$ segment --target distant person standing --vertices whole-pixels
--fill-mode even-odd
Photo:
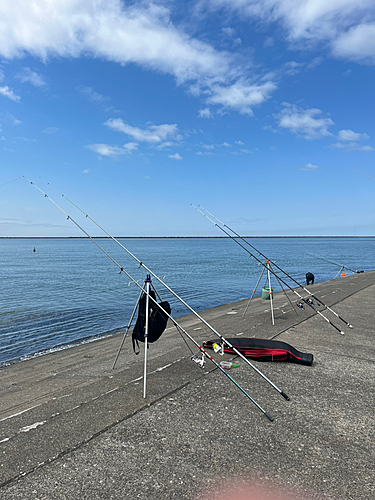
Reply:
[[[314,275],[311,273],[309,271],[306,275],[306,285],[313,284],[314,284]]]

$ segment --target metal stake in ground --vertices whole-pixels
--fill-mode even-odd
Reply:
[[[146,390],[147,368],[147,351],[148,345],[149,311],[149,304],[150,290],[150,286],[151,280],[150,275],[147,275],[146,278],[145,282],[146,288],[146,312],[145,325],[144,342],[145,346],[144,363],[144,371],[143,398],[146,398]]]

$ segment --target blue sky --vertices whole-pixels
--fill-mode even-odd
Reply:
[[[2,0],[0,7],[0,236],[81,236],[76,227],[21,176],[31,179],[92,235],[101,234],[45,182],[60,190],[114,236],[188,236],[223,235],[190,206],[200,204],[243,235],[373,235],[375,231],[374,208],[375,160],[375,3],[371,0],[221,0],[125,2],[118,0],[11,0]]]

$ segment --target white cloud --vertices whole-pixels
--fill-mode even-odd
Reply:
[[[226,147],[231,147],[231,145],[229,143],[225,142],[220,145]]]
[[[230,39],[233,46],[238,46],[242,44],[242,42],[241,38],[237,37],[235,37],[236,33],[236,30],[233,28],[228,27],[224,27],[221,31],[226,37]]]
[[[121,147],[108,145],[109,144],[94,144],[86,146],[86,148],[102,156],[110,157],[114,158],[123,155],[127,155],[131,153],[138,148],[138,144],[131,142],[126,144]]]
[[[80,92],[91,100],[95,102],[100,102],[98,103],[106,102],[110,100],[110,98],[99,93],[95,91],[92,87],[82,86],[78,86],[77,89]]]
[[[282,68],[282,72],[289,76],[293,76],[299,73],[302,69],[304,65],[303,63],[298,63],[294,61],[289,61],[285,63],[284,63]]]
[[[274,46],[275,41],[274,40],[272,37],[266,37],[265,41],[264,39],[263,47],[265,48]]]
[[[89,169],[84,169],[82,172],[82,173],[87,174],[89,173]]]
[[[56,127],[50,126],[52,127],[48,127],[42,131],[43,133],[48,135],[53,134],[55,134],[59,129]]]
[[[276,120],[278,120],[278,125],[280,128],[284,128],[297,135],[302,136],[310,140],[316,139],[327,136],[332,136],[332,135],[327,128],[335,124],[330,118],[322,116],[323,112],[319,109],[314,108],[308,109],[303,109],[291,104],[283,103],[284,109],[279,114],[275,115]]]
[[[211,90],[211,96],[207,98],[207,103],[221,105],[225,108],[231,108],[236,110],[243,114],[253,115],[252,107],[261,104],[269,98],[271,93],[277,89],[276,85],[272,82],[267,82],[263,84],[248,84],[243,81],[239,81],[231,85],[225,87],[218,85],[212,85]]]
[[[0,87],[0,95],[4,95],[3,96],[8,98],[13,101],[18,102],[20,101],[20,97],[13,92],[8,86],[2,86],[4,87]]]
[[[343,149],[343,150],[348,152],[353,151],[361,151],[368,152],[373,151],[375,150],[372,146],[359,144],[356,142],[347,142],[341,143],[343,142],[338,142],[334,144],[333,143],[331,147],[338,149]]]
[[[369,136],[365,133],[357,133],[351,130],[339,130],[338,137],[339,141],[331,146],[334,148],[342,149],[348,152],[353,151],[373,151],[374,149],[372,146],[359,144],[358,141],[365,140],[369,139]]]
[[[373,0],[331,0],[327,1],[319,0],[206,0],[212,8],[225,8],[232,11],[236,11],[241,17],[258,20],[263,24],[280,23],[282,28],[278,33],[285,33],[286,40],[292,45],[302,49],[304,43],[307,48],[321,41],[328,43],[334,56],[361,62],[375,63],[375,5]]]
[[[109,119],[103,124],[115,131],[121,132],[131,137],[138,142],[145,142],[157,144],[170,138],[180,141],[181,137],[178,133],[178,128],[176,124],[151,125],[146,129],[141,129],[137,127],[130,126],[121,119]]]
[[[162,143],[161,143],[156,146],[156,149],[160,150],[169,148],[179,146],[179,142],[167,141]]]
[[[340,130],[338,134],[338,139],[341,141],[356,141],[364,139],[369,139],[369,136],[365,133],[357,133],[351,130]]]
[[[22,121],[14,117],[13,115],[9,114],[7,116],[11,122],[11,123],[13,126],[17,126],[22,124]]]
[[[170,10],[159,4],[133,3],[129,5],[119,0],[55,0],[51,2],[36,0],[29,2],[22,0],[3,0],[0,4],[0,54],[6,58],[22,57],[28,54],[46,60],[51,57],[79,57],[86,55],[102,58],[122,64],[134,63],[173,75],[181,82],[202,77],[225,75],[229,64],[229,56],[224,52],[218,52],[209,45],[191,37],[174,26],[170,18]]]
[[[78,86],[77,89],[81,94],[85,96],[88,100],[96,104],[101,106],[105,111],[109,112],[114,110],[113,106],[108,106],[108,102],[110,101],[110,97],[106,96],[95,91],[92,87],[86,86]]]
[[[175,154],[168,155],[168,158],[176,160],[182,160],[182,158],[179,153],[175,153]]]
[[[211,118],[212,116],[210,109],[208,107],[200,110],[199,109],[198,116],[198,117],[203,118]]]
[[[212,144],[205,144],[201,143],[201,147],[202,147],[207,150],[212,150],[214,149],[214,145]]]
[[[25,83],[27,82],[31,84],[36,87],[43,87],[47,85],[47,84],[41,75],[32,70],[28,67],[25,67],[14,76],[19,79],[21,83]]]
[[[319,167],[316,165],[314,165],[310,163],[307,164],[299,170],[306,171],[316,171]]]
[[[195,155],[204,156],[211,156],[215,154],[211,151],[207,151],[201,152],[203,151],[199,151],[195,153],[197,154]]]
[[[245,144],[240,140],[236,141],[235,140],[235,144],[240,145],[241,146]]]
[[[348,31],[341,34],[333,43],[333,54],[337,57],[370,64],[375,64],[375,22],[371,23],[365,23],[351,27]]]
[[[324,60],[323,57],[319,57],[321,56],[317,57],[316,57],[311,60],[310,63],[308,63],[306,67],[308,70],[312,70],[314,69],[321,64],[322,64],[323,60]]]
[[[237,31],[233,28],[227,27],[223,27],[221,31],[226,35],[231,38],[235,36],[236,32]]]

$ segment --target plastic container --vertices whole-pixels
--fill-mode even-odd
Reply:
[[[221,360],[220,365],[223,369],[225,369],[229,370],[232,366],[232,362],[230,361],[222,361]]]
[[[269,287],[263,287],[262,290],[262,298],[266,300],[270,300],[270,295],[272,295],[272,299],[273,297],[273,288],[270,289]],[[271,289],[271,293],[270,292]]]

